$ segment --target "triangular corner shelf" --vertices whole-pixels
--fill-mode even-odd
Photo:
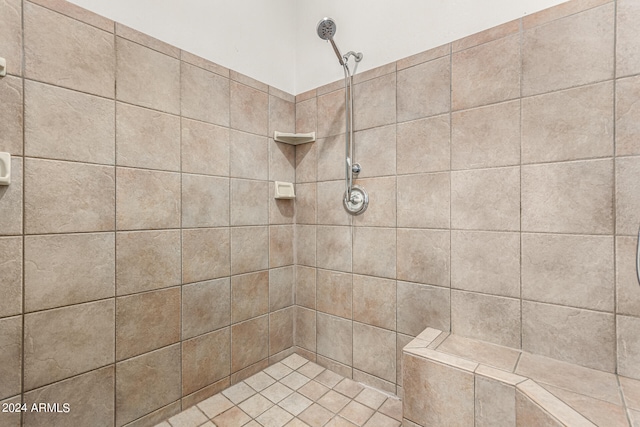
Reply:
[[[315,140],[315,132],[307,133],[288,133],[276,131],[274,133],[274,140],[280,142],[286,143],[292,145],[297,145],[316,141]]]

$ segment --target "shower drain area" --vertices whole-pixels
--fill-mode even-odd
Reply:
[[[182,412],[157,425],[156,427],[242,427],[305,427],[349,427],[354,426],[377,427],[397,427],[401,425],[402,417],[402,402],[396,396],[390,395],[341,376],[298,355],[294,354],[283,360]]]

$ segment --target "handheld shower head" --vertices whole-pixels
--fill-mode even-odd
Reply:
[[[334,20],[328,17],[324,17],[317,25],[317,34],[321,39],[330,41],[334,51],[338,58],[340,65],[344,66],[344,62],[343,57],[333,39],[337,29],[337,26]]]

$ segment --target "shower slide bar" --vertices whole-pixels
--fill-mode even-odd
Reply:
[[[640,286],[640,228],[639,228],[637,240],[636,255],[636,273],[639,284]]]

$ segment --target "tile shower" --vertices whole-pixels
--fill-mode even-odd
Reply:
[[[72,414],[0,414],[0,425],[113,425],[152,426],[295,353],[347,377],[402,396],[401,349],[427,326],[632,378],[640,378],[640,287],[635,281],[635,238],[640,220],[640,106],[640,1],[576,0],[355,76],[355,158],[364,168],[357,181],[370,193],[370,207],[362,216],[351,217],[342,210],[344,122],[342,81],[293,96],[62,1],[0,0],[0,49],[8,64],[8,76],[0,79],[0,150],[13,154],[13,185],[0,190],[0,402],[70,402]],[[317,132],[318,141],[295,148],[271,141],[273,131]],[[296,203],[272,199],[274,180],[296,181]]]

